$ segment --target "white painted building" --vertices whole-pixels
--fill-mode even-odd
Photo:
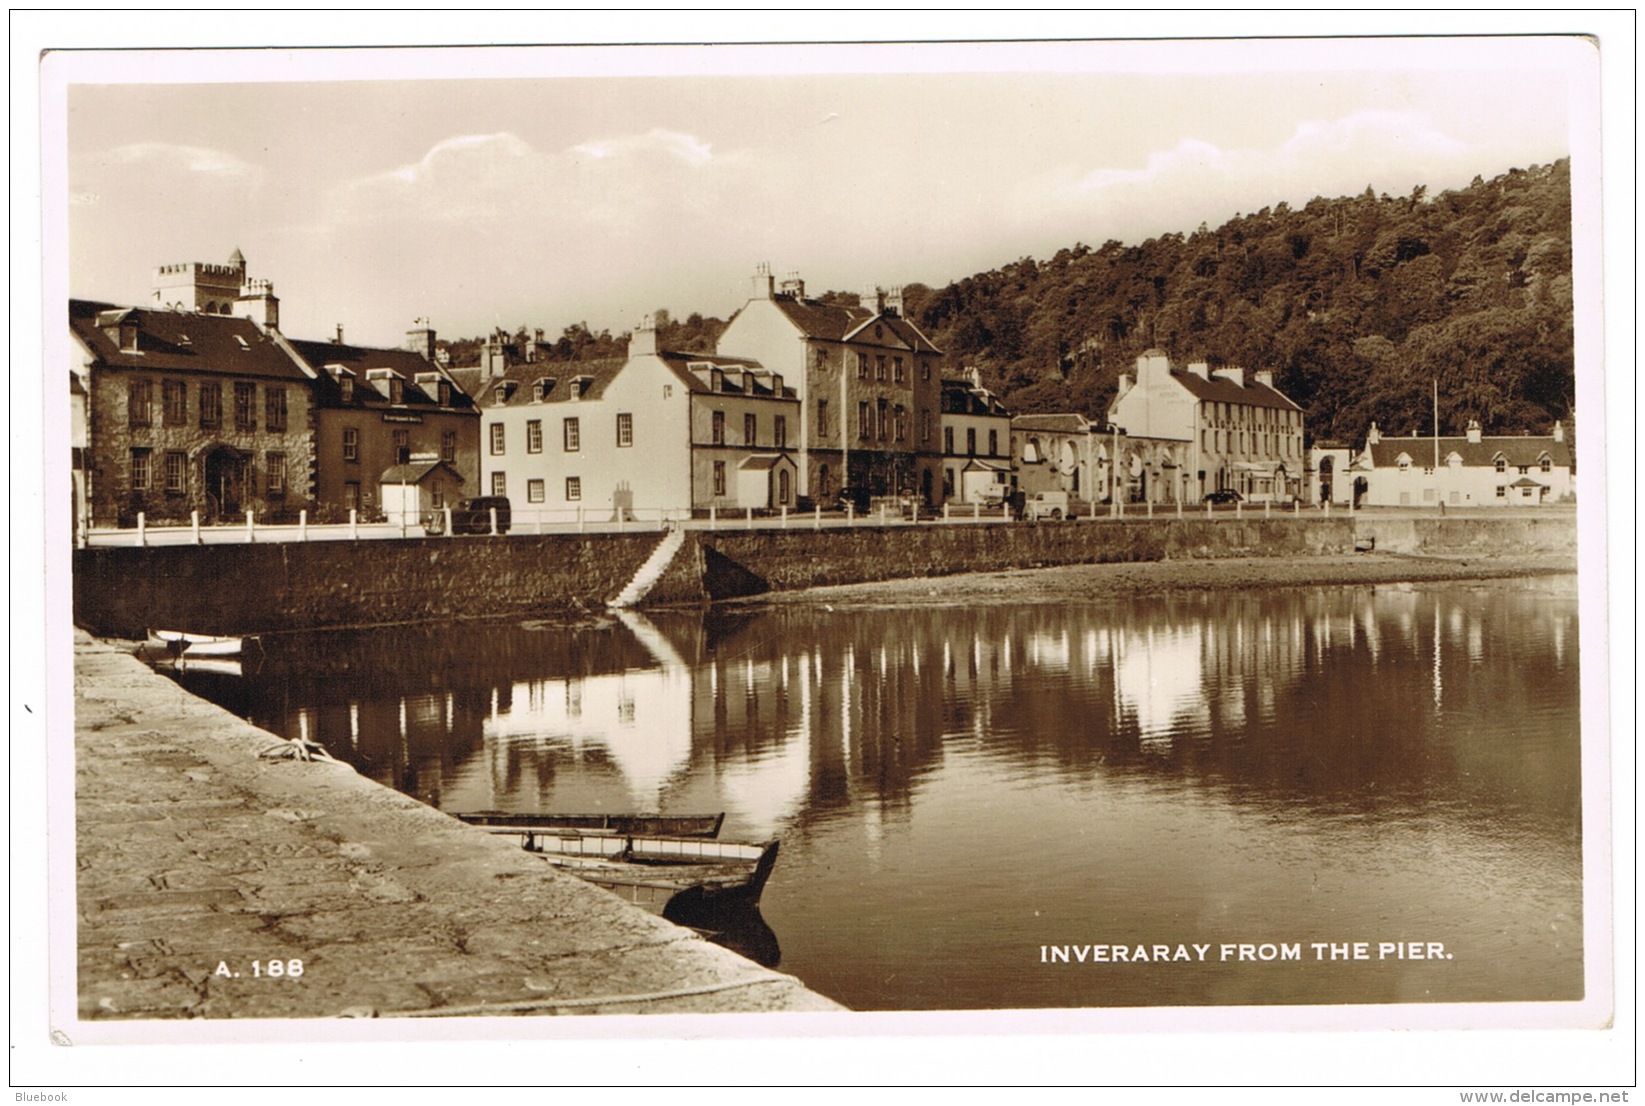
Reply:
[[[799,492],[792,440],[800,406],[782,378],[751,360],[657,350],[655,330],[648,319],[632,334],[628,358],[585,362],[532,362],[479,378],[475,398],[481,410],[481,494],[508,496],[518,531],[534,522],[611,521],[645,517],[682,517],[695,510],[772,510],[796,506]]]
[[[1129,497],[1151,502],[1195,501],[1212,491],[1231,488],[1247,500],[1285,502],[1301,494],[1307,459],[1303,447],[1303,416],[1300,407],[1276,389],[1270,371],[1252,373],[1233,367],[1211,370],[1205,362],[1190,363],[1185,370],[1173,369],[1165,352],[1152,348],[1137,358],[1135,378],[1122,373],[1108,421],[1130,437],[1157,443],[1148,451],[1131,451],[1141,469],[1128,474],[1137,489]]]
[[[1562,423],[1556,423],[1549,436],[1483,436],[1478,421],[1470,421],[1464,437],[1384,437],[1374,422],[1368,432],[1366,446],[1354,462],[1354,478],[1365,481],[1360,505],[1375,506],[1479,507],[1536,506],[1571,500],[1574,496],[1573,457]]]

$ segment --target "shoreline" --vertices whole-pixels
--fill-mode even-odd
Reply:
[[[1446,556],[1389,554],[1375,552],[1295,558],[1256,557],[1063,565],[822,586],[793,591],[774,591],[713,604],[725,608],[765,605],[846,604],[881,604],[934,599],[940,603],[1006,599],[1033,601],[1102,599],[1228,589],[1353,586],[1574,575],[1578,571],[1575,553],[1532,553]]]

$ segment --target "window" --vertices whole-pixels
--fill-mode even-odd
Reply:
[[[339,380],[339,384],[341,392],[341,399],[343,403],[352,403],[354,399],[354,378],[350,375],[342,375]]]
[[[931,422],[932,424],[931,411],[928,409],[922,409],[920,413],[921,431],[920,439],[922,445],[928,445],[931,439]]]
[[[786,506],[790,504],[791,488],[791,475],[785,468],[778,471],[778,506]]]
[[[921,373],[922,381],[929,381],[931,377],[931,369],[929,360],[921,360]]]
[[[1507,497],[1507,490],[1505,485],[1497,485],[1495,488],[1495,498],[1503,499]]]
[[[991,428],[988,432],[988,456],[998,456],[998,431]]]
[[[867,355],[859,353],[856,354],[857,376],[860,380],[868,378],[869,361]]]
[[[1496,473],[1506,473],[1506,461],[1501,455],[1495,458],[1494,466]]]
[[[187,458],[184,452],[168,452],[164,459],[164,469],[165,491],[169,494],[183,494],[187,487]]]
[[[437,383],[437,400],[440,406],[450,406],[452,401],[452,393],[451,384],[447,381],[442,380]]]
[[[774,417],[773,444],[778,449],[786,448],[786,417],[779,415]]]
[[[256,384],[249,382],[235,382],[234,387],[236,413],[235,424],[237,430],[252,431],[256,429],[256,414],[255,410]]]
[[[267,496],[272,497],[283,497],[286,492],[286,454],[282,452],[269,452],[266,456],[266,468]]]
[[[718,497],[726,494],[726,479],[725,462],[716,460],[713,464],[713,494]]]
[[[711,423],[711,445],[723,445],[725,441],[725,415],[723,411],[716,410],[712,412]]]
[[[903,441],[906,437],[906,413],[903,406],[899,405],[893,409],[893,436],[896,441]]]
[[[135,379],[128,382],[128,424],[131,429],[146,428],[152,426],[152,381]]]
[[[974,456],[976,452],[976,432],[975,428],[967,428],[966,433],[967,455]]]
[[[404,401],[404,392],[403,394],[404,383],[402,379],[397,376],[389,378],[389,395],[391,404],[396,405],[403,405]]]
[[[876,404],[878,437],[881,441],[888,437],[889,415],[889,404],[885,398],[880,398]]]
[[[408,429],[395,429],[393,433],[393,454],[396,464],[404,464],[409,462],[410,456],[410,434]]]
[[[490,451],[491,455],[504,455],[506,446],[506,433],[504,424],[492,422],[489,426]]]
[[[950,455],[954,454],[954,428],[946,425],[943,429],[943,453]]]
[[[567,501],[578,501],[582,498],[580,477],[574,476],[566,477],[565,486],[565,497]]]
[[[440,452],[441,460],[449,464],[455,463],[457,446],[457,432],[448,430],[443,432],[441,438],[441,448]]]
[[[828,400],[818,400],[816,406],[816,431],[819,439],[825,437],[828,432]]]
[[[506,475],[503,471],[494,471],[491,475],[491,494],[494,496],[506,496],[507,492]]]
[[[563,419],[563,444],[565,452],[575,452],[580,450],[580,423],[577,417]]]
[[[744,439],[744,445],[753,446],[757,444],[757,416],[748,412],[744,417],[744,425],[743,429]]]
[[[672,384],[665,384],[663,387],[663,398],[666,400],[672,397]]]
[[[185,381],[167,380],[163,382],[163,424],[168,427],[180,427],[187,425],[187,385]]]
[[[905,378],[904,361],[902,357],[898,356],[893,358],[893,375],[894,383],[900,384],[904,383]]]
[[[868,402],[863,401],[859,403],[859,437],[866,440],[871,436],[872,424],[871,408]]]
[[[533,454],[542,452],[543,448],[542,420],[528,420],[526,424],[527,439],[526,444],[527,452]]]
[[[132,449],[131,454],[131,486],[133,491],[148,491],[150,484],[150,451],[146,449]]]
[[[527,486],[527,500],[531,503],[543,503],[545,499],[545,481],[541,479],[529,479]]]
[[[1542,456],[1539,461],[1539,468],[1542,473],[1551,473],[1551,459],[1547,456]]]
[[[199,388],[200,416],[200,429],[216,429],[220,427],[222,415],[222,405],[221,386],[217,381],[202,383]]]
[[[617,446],[621,448],[632,447],[633,443],[633,418],[631,413],[618,413],[616,425]]]
[[[272,432],[284,432],[287,428],[287,395],[284,387],[268,386],[265,390],[266,429]]]
[[[883,354],[876,357],[875,374],[876,381],[884,382],[886,378],[886,358]]]
[[[361,505],[361,487],[358,481],[349,481],[344,484],[344,507],[351,511],[357,511]]]
[[[547,389],[545,379],[539,379],[533,382],[532,389],[532,398],[534,402],[542,402],[545,397]]]
[[[359,459],[359,431],[355,428],[345,428],[342,432],[342,453],[344,462],[357,463]]]

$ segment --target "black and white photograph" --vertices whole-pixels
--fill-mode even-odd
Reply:
[[[1619,763],[1607,677],[1618,622],[1606,527],[1633,520],[1606,460],[1634,367],[1607,360],[1605,251],[1631,245],[1601,229],[1601,39],[1570,33],[1232,37],[1067,35],[1009,41],[720,42],[470,45],[46,49],[30,61],[39,84],[43,625],[13,645],[41,656],[48,699],[11,790],[39,792],[45,1026],[55,1055],[213,1046],[577,1041],[594,1051],[700,1039],[716,1052],[922,1036],[948,1067],[807,1069],[809,1081],[963,1081],[967,1038],[1080,1048],[1078,1034],[1160,1037],[1317,1033],[1425,1050],[1429,1034],[1558,1031],[1591,1049],[1618,1018],[1619,946],[1634,939],[1612,824],[1633,825],[1632,746]],[[1165,1059],[1082,1078],[1123,1084],[1400,1082],[1400,1061],[1361,1047],[1343,1069],[1197,1075]],[[1526,1056],[1424,1068],[1413,1083],[1535,1081]],[[483,1072],[416,1069],[348,1071],[337,1082],[486,1083]],[[622,1082],[616,1070],[525,1077]]]

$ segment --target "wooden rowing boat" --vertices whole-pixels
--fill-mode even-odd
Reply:
[[[481,811],[454,814],[459,820],[499,833],[553,832],[571,830],[584,833],[635,834],[650,836],[717,838],[725,817],[725,813],[698,815],[621,814],[557,814]]]
[[[186,656],[191,659],[206,657],[227,658],[240,657],[247,639],[241,637],[198,634],[180,631],[149,630],[147,646],[174,659]]]
[[[777,841],[755,844],[695,837],[598,833],[531,829],[521,832],[522,846],[560,869],[613,892],[631,902],[671,918],[700,917],[712,911],[756,906],[774,867],[778,850]]]

